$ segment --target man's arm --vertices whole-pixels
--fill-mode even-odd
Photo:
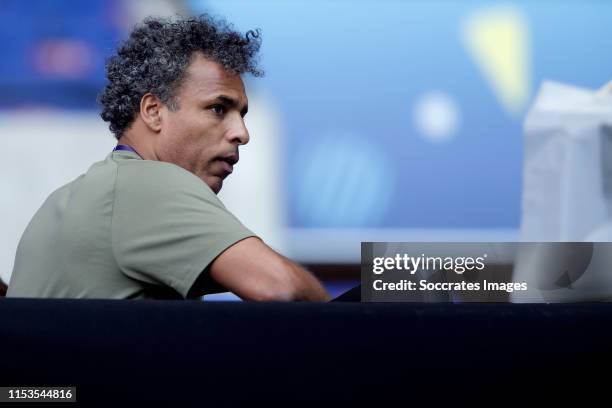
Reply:
[[[255,237],[250,237],[236,243],[227,249],[214,260],[209,269],[212,279],[241,298],[247,300],[272,301],[293,301],[297,300],[316,301],[328,301],[330,297],[320,283],[312,274],[293,262],[274,251],[262,241]]]

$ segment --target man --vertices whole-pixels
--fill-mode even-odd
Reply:
[[[134,30],[107,65],[108,84],[101,96],[102,116],[118,140],[118,145],[105,161],[96,163],[83,175],[52,193],[30,222],[19,244],[7,296],[16,297],[127,298],[194,298],[210,292],[229,290],[245,300],[329,300],[328,295],[317,280],[308,272],[271,249],[227,211],[216,195],[239,160],[239,146],[249,142],[249,134],[244,123],[248,105],[241,73],[261,74],[253,60],[260,46],[259,32],[250,31],[244,37],[221,22],[203,17],[183,20],[148,19]]]

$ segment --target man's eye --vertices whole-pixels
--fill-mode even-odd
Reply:
[[[218,115],[223,115],[226,111],[226,107],[222,105],[218,104],[215,104],[210,107],[211,110]]]

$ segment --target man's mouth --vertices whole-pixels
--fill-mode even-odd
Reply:
[[[231,174],[233,171],[233,166],[238,162],[239,158],[237,151],[236,153],[232,153],[228,155],[223,156],[218,159],[221,163],[223,169],[226,173]]]
[[[228,173],[231,174],[233,171],[233,165],[229,162],[226,160],[221,159],[220,161],[222,165],[223,170]]]

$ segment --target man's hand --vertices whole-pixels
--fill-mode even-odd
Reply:
[[[298,300],[315,301],[328,301],[330,297],[320,283],[312,274],[293,262],[274,251],[262,241],[254,236],[238,242],[227,249],[214,260],[210,267],[210,275],[216,282],[243,299],[248,300],[271,301],[294,301]]]

